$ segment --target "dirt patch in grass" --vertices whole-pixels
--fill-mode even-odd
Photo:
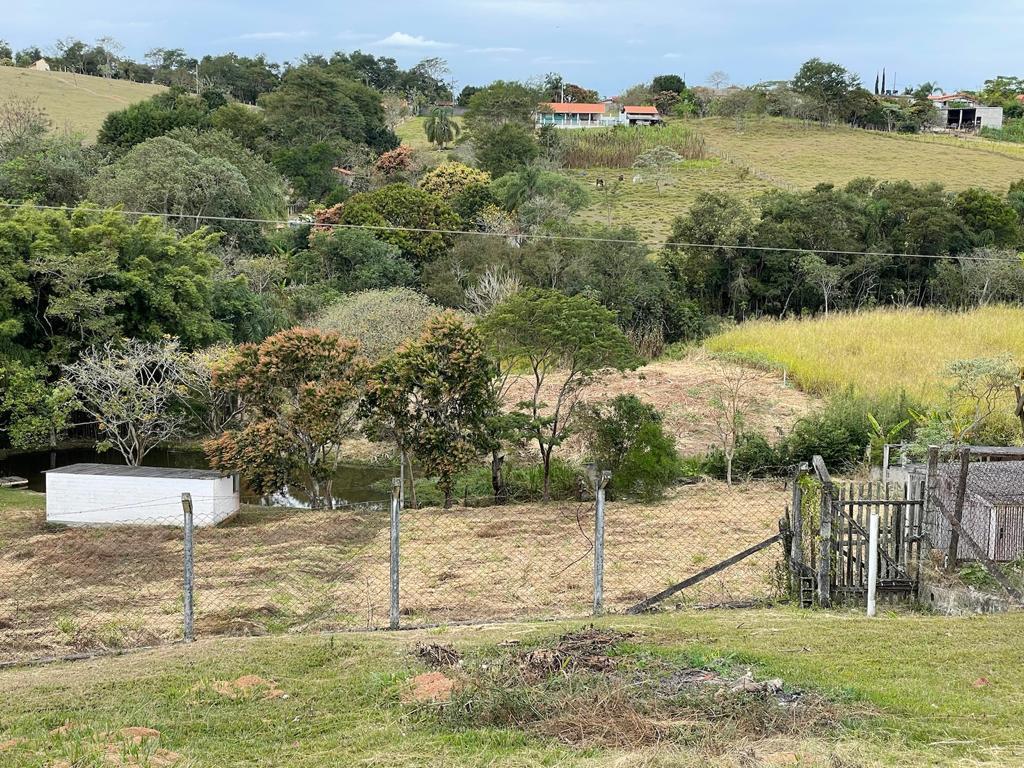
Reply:
[[[673,744],[721,756],[739,743],[755,744],[781,738],[827,737],[849,713],[821,695],[787,686],[781,679],[757,681],[751,671],[719,658],[699,667],[689,666],[689,660],[662,653],[657,647],[634,643],[633,635],[611,629],[588,626],[525,648],[508,643],[470,653],[463,667],[443,678],[451,699],[401,697],[404,704],[447,727],[507,727],[545,736],[575,747],[605,747],[638,749]],[[762,749],[763,754],[786,754]],[[429,700],[431,707],[417,706]]]
[[[658,361],[629,372],[606,372],[584,392],[583,402],[597,402],[625,394],[633,394],[663,412],[666,429],[675,439],[678,450],[684,454],[701,454],[716,442],[712,418],[712,403],[716,390],[735,368],[735,364],[722,361],[696,350],[681,360]],[[749,429],[773,436],[789,431],[797,419],[814,409],[821,402],[791,386],[784,385],[781,375],[766,371],[757,371],[746,390],[758,407],[746,417],[745,423]],[[524,375],[512,384],[507,400],[512,404],[532,397],[532,383]],[[553,402],[562,379],[551,374],[542,391],[543,402]],[[561,456],[579,456],[583,450],[581,439],[577,435],[560,448]]]

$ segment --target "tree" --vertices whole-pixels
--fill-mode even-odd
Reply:
[[[730,79],[729,74],[721,70],[716,70],[709,74],[706,81],[710,87],[716,90],[720,90],[729,85]]]
[[[663,146],[657,146],[640,154],[633,163],[634,169],[645,170],[654,176],[656,188],[660,194],[664,182],[670,177],[673,168],[683,161],[683,157],[669,147]]]
[[[682,94],[686,89],[685,81],[679,75],[673,74],[667,74],[654,77],[651,84],[651,89],[654,93],[669,92],[674,92],[677,96]]]
[[[399,247],[378,239],[369,231],[357,229],[334,229],[326,231],[316,231],[310,236],[308,250],[300,252],[293,258],[293,275],[298,283],[309,284],[325,282],[340,293],[389,288],[411,284],[415,276],[413,265],[402,257]]]
[[[335,333],[297,328],[276,333],[258,345],[241,345],[234,354],[214,367],[214,386],[239,399],[239,426],[203,444],[213,469],[243,473],[258,493],[271,494],[288,486],[305,488],[312,507],[333,508],[333,478],[342,459],[340,444],[356,432],[356,407],[361,395],[367,364],[358,354],[358,344]]]
[[[210,126],[210,116],[208,106],[196,97],[186,94],[172,92],[162,93],[107,115],[100,129],[97,140],[101,146],[123,152],[147,140],[162,136],[175,128],[184,127],[203,129]]]
[[[49,129],[51,123],[45,111],[37,105],[37,100],[25,98],[11,97],[0,103],[0,157],[5,157],[26,143],[41,138]]]
[[[32,199],[44,205],[73,206],[85,197],[92,178],[97,172],[102,161],[102,154],[96,147],[85,145],[79,137],[63,134],[50,134],[39,138],[0,148],[0,198],[15,200]]]
[[[440,107],[435,107],[430,112],[424,124],[424,130],[427,140],[443,150],[447,144],[454,141],[461,133],[461,128],[448,111]]]
[[[968,228],[973,232],[975,245],[1015,246],[1019,241],[1021,230],[1020,219],[1011,204],[990,191],[978,188],[970,188],[959,193],[954,201],[953,210],[961,217]]]
[[[45,446],[55,448],[68,429],[71,415],[78,405],[72,387],[65,383],[53,384],[47,381],[46,369],[39,367],[28,366],[14,361],[4,362],[0,359],[0,414],[3,430],[8,436],[12,447],[16,449],[30,449]]]
[[[494,358],[513,368],[527,367],[531,373],[533,388],[531,399],[521,404],[528,422],[527,432],[537,444],[540,452],[544,478],[544,498],[549,500],[551,463],[554,450],[567,436],[582,392],[594,379],[599,370],[606,368],[621,370],[637,365],[638,361],[626,337],[616,324],[614,314],[586,296],[569,297],[555,290],[528,289],[516,293],[493,310],[479,325]],[[549,405],[543,401],[543,387],[550,377],[557,377],[555,401]]]
[[[824,61],[818,58],[812,58],[803,64],[793,79],[792,84],[793,90],[811,99],[817,110],[821,120],[827,122],[833,119],[842,109],[850,93],[860,87],[858,78],[838,64]]]
[[[454,205],[455,199],[471,185],[488,184],[491,180],[491,176],[486,172],[458,162],[445,162],[432,169],[423,175],[419,182],[419,187],[425,191],[436,196],[450,205]]]
[[[824,313],[827,317],[829,312],[830,300],[840,288],[843,276],[842,269],[837,265],[829,265],[820,255],[813,253],[808,253],[801,257],[799,267],[804,277],[818,288],[822,295],[824,303]]]
[[[513,211],[520,208],[535,198],[542,197],[555,200],[565,206],[569,212],[576,212],[590,203],[589,193],[578,181],[564,174],[545,170],[534,164],[506,174],[490,183],[490,189],[495,198],[506,210]]]
[[[539,148],[532,129],[511,122],[497,127],[474,129],[474,139],[477,162],[480,167],[496,178],[530,164],[539,155]]]
[[[123,342],[110,342],[86,350],[79,360],[63,367],[65,380],[74,390],[82,407],[98,421],[102,438],[98,445],[99,450],[114,448],[121,454],[127,464],[137,467],[151,450],[161,443],[179,434],[186,418],[184,412],[173,407],[178,399],[182,375],[180,347],[176,339],[149,342],[126,338]]]
[[[467,107],[472,96],[481,90],[479,86],[466,85],[460,92],[456,101],[456,105],[460,107]]]
[[[536,111],[542,95],[539,90],[515,81],[503,81],[499,80],[476,92],[470,97],[465,118],[466,123],[476,135],[481,131],[503,126],[507,124],[515,124],[524,128],[532,128]]]
[[[492,366],[479,333],[467,325],[455,314],[448,312],[429,320],[419,340],[402,348],[378,368],[368,384],[365,412],[371,413],[383,409],[379,422],[408,425],[404,433],[413,452],[428,473],[436,476],[439,489],[443,492],[445,509],[452,505],[455,477],[465,470],[484,444],[487,417],[497,409],[490,386]]]
[[[328,332],[335,332],[359,342],[361,353],[372,362],[376,362],[388,356],[403,345],[419,336],[428,322],[442,312],[442,308],[432,303],[422,294],[408,288],[393,288],[385,290],[368,290],[346,296],[328,307],[319,315],[315,322],[316,327]]]
[[[732,485],[733,463],[737,447],[744,432],[746,418],[756,405],[749,387],[757,377],[753,370],[742,365],[720,365],[711,390],[712,422],[725,459],[727,485]]]
[[[456,229],[459,224],[458,218],[448,205],[430,193],[404,184],[392,184],[373,191],[354,195],[343,203],[340,212],[340,223],[366,226],[377,237],[400,248],[404,257],[419,267],[437,258],[447,250],[452,236],[447,231]]]

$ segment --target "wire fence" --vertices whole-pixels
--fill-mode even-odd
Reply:
[[[573,500],[549,502],[462,498],[454,508],[398,509],[397,497],[330,510],[243,506],[237,514],[215,525],[197,496],[191,527],[184,513],[155,516],[123,509],[116,525],[51,525],[39,511],[5,514],[0,551],[0,663],[114,651],[181,640],[191,625],[195,637],[427,626],[446,623],[577,617],[597,612],[625,612],[651,596],[709,570],[711,566],[777,533],[788,495],[784,482],[754,482],[736,486],[705,482],[676,488],[659,501],[627,502],[593,489]],[[672,594],[666,606],[744,604],[775,599],[784,588],[784,551],[776,544]]]

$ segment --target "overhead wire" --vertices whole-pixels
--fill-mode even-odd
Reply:
[[[338,223],[324,223],[296,220],[211,215],[207,214],[187,215],[153,211],[113,210],[127,216],[135,216],[237,223],[264,224],[284,227],[311,226],[323,229],[353,229],[431,234],[476,236],[533,240],[581,242],[628,245],[644,244],[653,247],[671,247],[714,250],[719,249],[787,253],[809,253],[838,256],[866,256],[888,258],[910,258],[934,260],[962,260],[983,262],[1020,263],[1021,258],[965,255],[905,253],[885,251],[865,251],[804,247],[789,247],[732,243],[706,243],[679,241],[661,241],[649,238],[621,238],[545,233],[512,233],[433,227]],[[41,210],[72,212],[90,210],[67,206],[46,205],[27,201],[22,202],[0,201],[0,208],[15,209],[25,207]]]

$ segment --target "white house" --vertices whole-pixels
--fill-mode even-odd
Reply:
[[[111,464],[79,463],[46,471],[46,522],[70,525],[183,525],[182,493],[191,493],[194,526],[212,526],[237,513],[240,505],[239,476],[206,470],[115,465]]]
[[[45,58],[41,58],[30,65],[29,68],[40,71],[50,71],[51,69],[48,63]]]
[[[993,107],[984,105],[974,96],[960,92],[949,94],[935,94],[927,97],[935,106],[939,114],[938,125],[945,129],[974,131],[987,127],[998,129],[1003,126],[1003,108],[999,106]]]

